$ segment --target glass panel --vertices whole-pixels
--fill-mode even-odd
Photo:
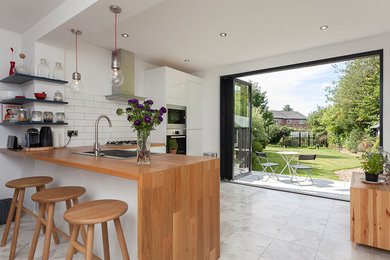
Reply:
[[[249,173],[251,169],[251,127],[250,129],[251,121],[251,84],[240,80],[235,80],[234,89],[234,144],[233,173],[233,178],[237,178],[241,175]]]
[[[186,111],[184,110],[174,109],[168,108],[168,124],[185,124],[186,122],[185,123],[186,118],[185,117]]]

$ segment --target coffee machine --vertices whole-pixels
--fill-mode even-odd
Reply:
[[[29,129],[28,129],[25,135],[26,145],[24,146],[29,147],[39,147],[40,145],[40,135],[39,131],[35,128],[31,128]]]

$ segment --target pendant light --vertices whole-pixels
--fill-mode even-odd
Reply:
[[[121,9],[119,6],[111,5],[110,7],[110,11],[115,14],[115,52],[114,57],[112,60],[112,64],[111,66],[112,70],[110,74],[110,79],[109,77],[110,82],[113,87],[120,87],[124,82],[124,78],[122,73],[120,69],[117,57],[117,14],[121,13]]]
[[[76,59],[76,70],[72,75],[72,80],[69,86],[70,90],[71,91],[75,93],[80,93],[82,90],[83,92],[84,87],[81,81],[81,75],[78,71],[78,66],[77,68],[78,62],[78,44],[77,46],[78,35],[81,35],[81,31],[76,29],[71,29],[71,31],[75,36],[76,43],[75,47]]]

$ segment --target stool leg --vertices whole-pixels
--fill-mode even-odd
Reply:
[[[34,233],[32,242],[30,246],[30,252],[29,250],[28,260],[33,260],[34,258],[36,248],[40,232],[41,226],[42,226],[41,219],[44,218],[45,210],[46,206],[47,205],[42,203],[38,217]]]
[[[119,218],[115,218],[114,221],[116,231],[118,239],[122,253],[123,259],[130,260],[126,244],[125,239],[121,225]]]
[[[92,260],[93,251],[93,247],[94,231],[94,226],[93,224],[89,224],[88,226],[87,233],[86,254],[85,257],[86,260]]]
[[[108,237],[108,233],[107,222],[103,222],[102,224],[101,222],[102,232],[103,243],[104,255],[104,260],[110,260],[109,243]]]
[[[68,249],[67,253],[66,260],[70,260],[74,258],[73,257],[75,249],[73,246],[73,242],[74,244],[77,240],[78,235],[80,227],[79,225],[73,225],[72,234],[71,233],[71,238]]]
[[[45,189],[45,186],[37,186],[36,189],[37,192],[41,191]],[[46,231],[46,226],[44,225],[42,225],[42,231],[44,235]],[[39,207],[40,210],[42,206],[42,203],[38,203]]]
[[[21,214],[23,209],[23,205],[25,190],[24,188],[23,188],[19,190],[19,197],[18,202],[16,215],[13,233],[13,235],[9,259],[14,259],[15,255],[16,248],[18,235],[20,223]]]
[[[53,232],[53,237],[55,244],[59,244],[60,243],[59,238],[57,233],[53,228],[52,234]],[[37,191],[41,191],[45,190],[45,185],[42,185],[37,187]],[[42,225],[42,228],[44,235],[46,231],[46,226],[44,225]],[[53,225],[55,228],[55,225],[53,221]]]
[[[86,229],[85,231],[85,227],[83,224],[80,228],[81,235],[84,243],[85,246],[86,244],[87,238]],[[73,205],[75,205],[79,204],[78,199],[76,198],[71,200],[73,201]]]
[[[11,204],[10,210],[7,218],[6,225],[6,226],[4,230],[2,240],[0,246],[3,247],[5,246],[8,236],[10,228],[12,221],[13,216],[15,211],[16,202],[18,197],[19,191],[19,189],[15,189],[14,192],[13,198]]]
[[[43,255],[42,259],[44,260],[48,260],[49,258],[50,247],[51,237],[54,221],[54,208],[55,204],[53,203],[48,203],[48,215],[46,231],[44,244]]]
[[[66,208],[68,211],[71,207],[71,202],[70,200],[66,200]],[[69,225],[69,233],[72,234],[73,234],[72,232],[73,226],[70,222]],[[75,249],[73,249],[73,254],[76,254],[77,252],[77,250]],[[77,238],[76,239],[77,241]]]

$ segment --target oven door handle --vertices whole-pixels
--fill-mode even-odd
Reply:
[[[186,136],[184,135],[180,135],[182,136],[171,136],[169,137],[173,139],[186,138]]]

